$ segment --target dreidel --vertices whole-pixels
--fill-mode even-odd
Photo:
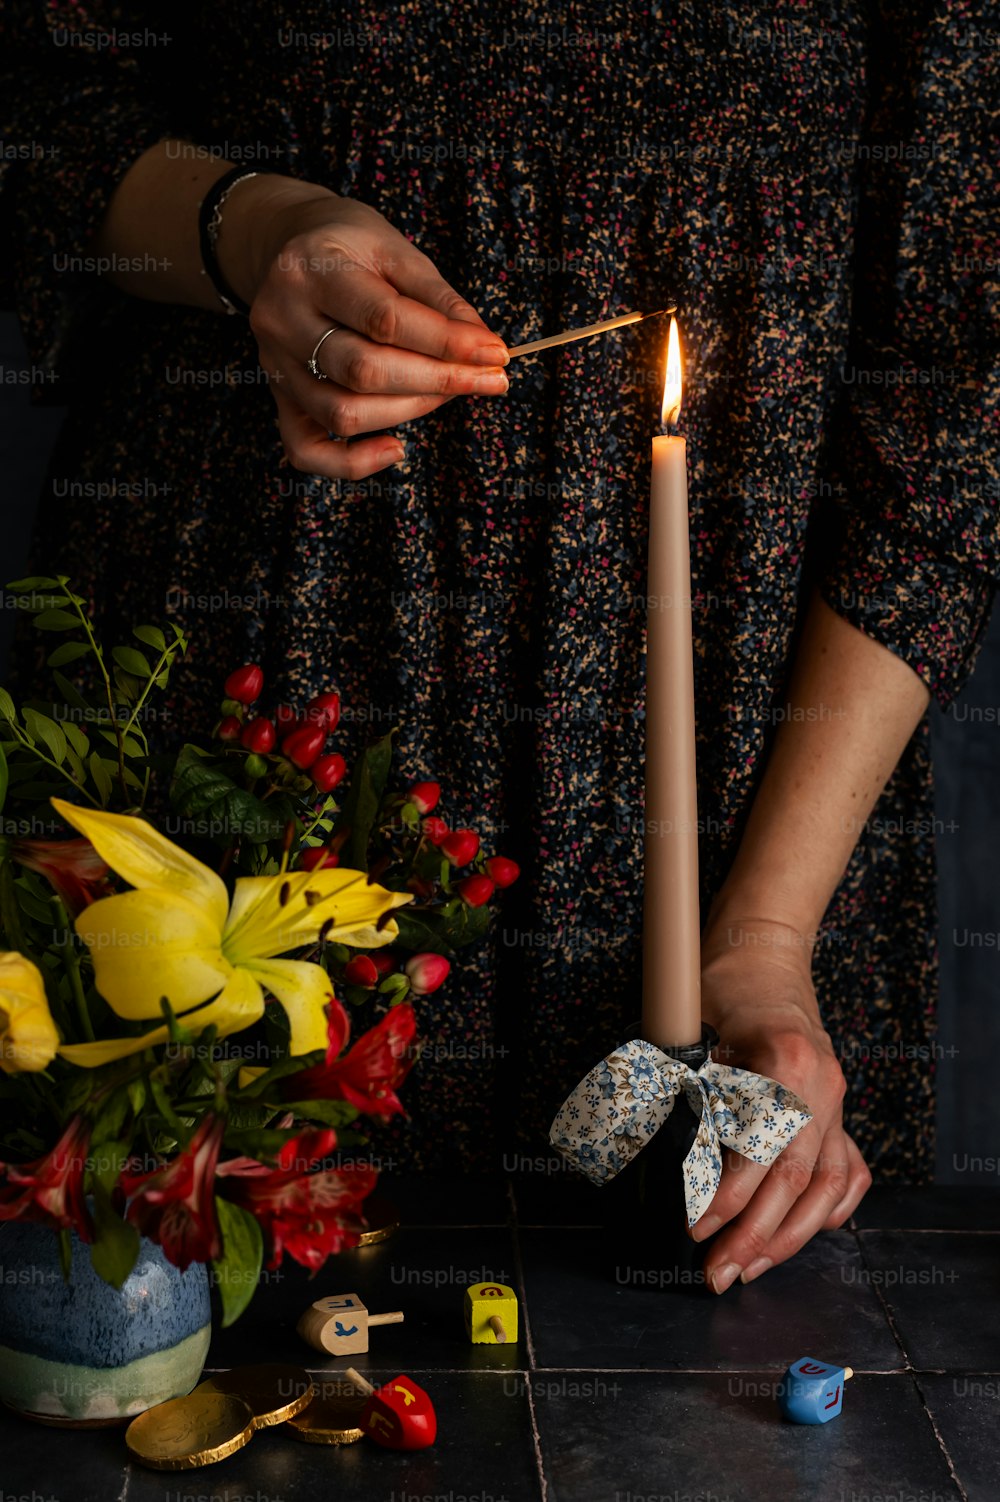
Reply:
[[[778,1389],[778,1403],[783,1416],[792,1422],[811,1425],[826,1423],[840,1414],[843,1402],[844,1385],[853,1374],[853,1368],[827,1364],[805,1356],[793,1363],[785,1372]]]
[[[371,1327],[403,1322],[404,1314],[399,1311],[372,1315],[356,1293],[325,1297],[315,1302],[303,1314],[297,1324],[297,1332],[314,1349],[333,1356],[350,1355],[367,1352],[369,1348],[369,1331]]]
[[[484,1282],[466,1287],[464,1299],[464,1319],[467,1336],[474,1343],[516,1343],[518,1338],[518,1303],[515,1291],[506,1284]]]
[[[383,1447],[395,1450],[417,1450],[433,1445],[437,1432],[436,1414],[429,1395],[404,1373],[376,1388],[351,1367],[345,1374],[360,1390],[368,1395],[368,1399],[357,1420],[358,1424],[370,1438]]]

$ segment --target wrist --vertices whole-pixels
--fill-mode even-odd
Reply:
[[[222,274],[235,293],[249,305],[253,302],[269,268],[287,241],[301,228],[307,204],[316,208],[318,222],[328,219],[331,202],[338,201],[338,195],[315,184],[275,174],[259,174],[235,185],[223,208],[216,248],[216,258]]]

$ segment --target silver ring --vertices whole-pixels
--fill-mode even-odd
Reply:
[[[317,360],[319,351],[325,340],[343,327],[339,325],[333,325],[326,330],[317,343],[307,363],[307,369],[317,380],[327,380],[331,379],[320,369]]]

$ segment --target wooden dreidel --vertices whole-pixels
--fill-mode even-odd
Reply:
[[[474,1343],[516,1343],[518,1338],[518,1306],[516,1292],[507,1285],[487,1282],[470,1285],[464,1292],[464,1319],[467,1336]]]
[[[381,1446],[395,1450],[416,1450],[428,1447],[434,1443],[437,1431],[436,1413],[428,1394],[403,1373],[376,1389],[352,1367],[345,1373],[359,1389],[368,1394],[368,1400],[357,1421],[368,1436]]]
[[[316,1350],[335,1356],[348,1355],[367,1352],[369,1348],[368,1332],[371,1327],[402,1322],[405,1315],[400,1311],[371,1315],[357,1294],[351,1293],[326,1297],[313,1303],[298,1321],[297,1330],[301,1337]]]
[[[792,1422],[812,1425],[825,1423],[840,1414],[842,1408],[844,1384],[853,1374],[852,1368],[835,1366],[807,1357],[795,1361],[786,1371],[778,1388],[778,1402],[783,1416]]]

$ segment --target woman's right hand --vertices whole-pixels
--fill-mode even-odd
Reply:
[[[370,206],[295,180],[264,175],[236,184],[224,207],[217,249],[220,268],[234,290],[250,304],[250,323],[278,410],[279,428],[287,457],[297,469],[334,478],[362,479],[400,460],[405,449],[397,439],[381,432],[425,415],[456,395],[499,395],[507,390],[507,349],[421,252]],[[306,365],[323,333],[333,324],[340,326],[323,343],[316,360],[328,380],[312,376]]]

